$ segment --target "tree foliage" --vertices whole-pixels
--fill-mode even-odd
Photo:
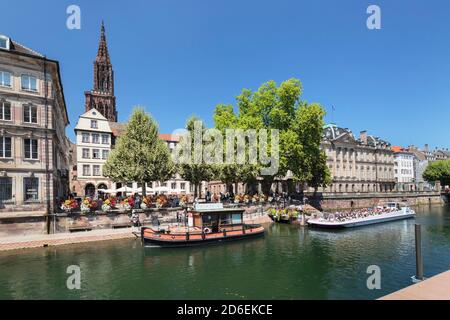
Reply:
[[[209,181],[213,178],[215,171],[214,166],[203,162],[197,164],[194,160],[195,154],[197,152],[202,152],[203,148],[199,150],[199,149],[195,147],[193,134],[194,132],[194,126],[195,122],[200,122],[201,126],[202,134],[206,129],[202,120],[195,116],[191,116],[188,120],[186,124],[186,129],[191,134],[182,136],[179,145],[176,147],[182,149],[186,146],[188,147],[190,161],[186,163],[182,162],[177,165],[177,169],[181,177],[185,180],[190,182],[194,187],[194,198],[201,194],[200,186],[203,181]],[[202,140],[202,146],[204,143]]]
[[[267,189],[276,178],[284,177],[290,170],[295,180],[302,184],[306,183],[314,188],[324,186],[330,182],[330,174],[327,166],[325,153],[320,149],[320,145],[323,131],[325,110],[317,103],[309,104],[301,100],[302,86],[298,79],[292,78],[278,85],[273,81],[269,81],[260,86],[256,93],[244,88],[241,93],[236,99],[237,105],[236,112],[234,106],[219,104],[216,108],[213,116],[215,127],[223,132],[228,128],[237,129],[278,129],[280,134],[279,160],[280,166],[277,173],[269,176],[262,176],[263,188]],[[221,181],[227,183],[256,180],[261,166],[249,165],[241,166],[235,164],[221,165],[220,172]]]
[[[150,115],[140,108],[135,108],[126,127],[124,135],[119,137],[115,147],[112,151],[105,164],[103,170],[103,175],[110,178],[116,182],[127,182],[134,181],[142,183],[144,187],[146,182],[159,181],[167,181],[175,172],[175,168],[170,156],[170,152],[166,144],[159,139],[157,124]],[[145,187],[143,192],[145,196]]]
[[[446,159],[448,160],[443,160],[432,162],[428,165],[423,174],[423,178],[429,182],[433,183],[437,181],[439,181],[440,182],[442,186],[450,185],[450,159]]]

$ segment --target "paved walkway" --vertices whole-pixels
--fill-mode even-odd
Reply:
[[[0,251],[13,250],[20,249],[41,247],[80,243],[98,241],[135,238],[137,237],[131,232],[139,230],[136,228],[126,228],[124,229],[107,229],[87,231],[83,231],[72,233],[61,233],[46,235],[47,234],[39,235],[31,235],[8,237],[0,238]]]
[[[403,289],[383,297],[379,300],[450,300],[450,270],[445,272]]]

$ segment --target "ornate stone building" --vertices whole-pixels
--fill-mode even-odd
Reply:
[[[43,213],[52,212],[58,201],[66,198],[69,192],[69,179],[70,143],[65,134],[65,128],[69,123],[58,61],[48,59],[43,55],[32,50],[5,36],[0,36],[0,211],[39,211]]]
[[[358,140],[349,129],[337,127],[335,124],[325,126],[323,140],[321,146],[326,153],[327,157],[327,164],[330,170],[333,181],[331,185],[321,191],[339,193],[386,192],[394,190],[396,181],[394,177],[394,157],[389,143],[377,137],[370,135],[365,131],[361,132]]]
[[[116,107],[116,98],[114,95],[114,74],[106,42],[105,29],[103,22],[102,21],[100,38],[98,50],[96,58],[94,62],[93,85],[93,90],[85,92],[85,112],[95,108],[97,110],[107,119],[112,122],[117,122],[118,118]]]

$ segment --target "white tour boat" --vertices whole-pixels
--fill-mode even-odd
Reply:
[[[322,217],[312,218],[307,221],[309,225],[316,227],[327,228],[348,228],[387,222],[404,219],[413,218],[415,215],[415,211],[407,206],[402,207],[397,203],[391,202],[384,206],[379,206],[372,209],[359,210],[355,210],[351,212],[342,214],[343,213],[325,213]]]

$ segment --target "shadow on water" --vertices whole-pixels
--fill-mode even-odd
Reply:
[[[426,277],[448,270],[450,266],[450,210],[448,206],[444,207],[418,207],[416,219],[400,221],[341,231],[324,231],[289,225],[275,224],[268,225],[265,237],[202,247],[171,249],[153,248],[143,248],[138,240],[122,240],[26,250],[0,253],[0,298],[7,299],[57,298],[62,299],[295,299],[373,299],[407,286],[415,271],[414,256],[414,222],[423,224],[423,247]],[[81,290],[68,290],[66,286],[67,275],[66,270],[69,265],[79,265],[81,269]],[[381,267],[381,290],[369,290],[366,285],[367,269],[371,264]]]

